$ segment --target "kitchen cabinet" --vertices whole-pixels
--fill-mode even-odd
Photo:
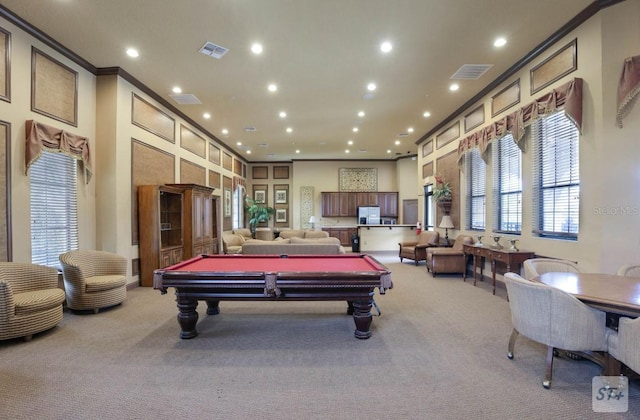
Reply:
[[[341,245],[346,246],[351,246],[351,238],[353,234],[357,234],[357,228],[353,227],[323,227],[322,230],[328,233],[330,237],[337,237],[340,241]]]
[[[398,192],[321,192],[322,206],[322,217],[357,217],[357,208],[360,206],[380,206],[381,212],[381,217],[387,217],[398,218]]]

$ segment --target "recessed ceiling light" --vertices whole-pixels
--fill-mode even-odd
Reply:
[[[380,48],[383,53],[387,53],[391,51],[393,47],[391,43],[387,41],[386,41],[381,44]]]
[[[372,91],[376,90],[376,86],[377,87],[375,83],[370,83],[367,85],[367,89],[370,91]]]
[[[363,117],[365,116],[365,112],[363,111],[359,111],[358,114],[359,117]]]
[[[260,54],[263,52],[263,48],[261,44],[257,43],[253,43],[251,47],[251,51],[255,54]]]
[[[493,45],[496,47],[501,47],[505,45],[506,45],[507,42],[505,38],[500,37],[495,40]]]
[[[138,57],[139,55],[138,51],[136,49],[132,48],[128,48],[126,51],[126,54],[131,57],[134,58]]]
[[[268,85],[268,90],[271,92],[276,92],[278,88],[277,89],[277,85],[272,83]]]
[[[459,85],[457,84],[452,84],[451,86],[450,84],[449,90],[452,91],[457,91],[459,89]]]
[[[247,150],[246,152],[247,154],[251,154],[251,150]]]
[[[400,140],[397,140],[393,143],[396,145],[400,145],[401,144]]]
[[[413,133],[414,131],[413,127],[410,127],[406,130],[410,133]]]
[[[242,142],[238,141],[237,144],[237,146],[241,146],[242,144]]]
[[[351,145],[353,145],[354,141],[353,143],[353,140],[348,140],[348,144]]]
[[[291,133],[293,131],[291,127],[287,127],[286,130],[287,133]]]
[[[178,93],[182,93],[182,89],[180,87],[176,86],[172,88],[173,93],[180,94]]]
[[[350,153],[350,151],[351,150],[347,149],[346,148],[345,153],[349,154],[347,153]]]
[[[211,118],[211,114],[209,113],[204,113],[203,116],[205,119],[209,119]]]
[[[355,127],[351,130],[354,132],[358,132],[359,131],[358,127]]]
[[[387,151],[387,154],[393,153],[392,152],[389,148]]]
[[[423,114],[423,117],[427,118],[431,116],[431,113],[429,111],[425,111]]]
[[[222,129],[222,134],[226,135],[228,134],[228,130],[226,129]]]
[[[279,114],[279,117],[282,118],[286,118],[287,114],[285,111],[281,111]]]
[[[298,149],[296,149],[295,153],[298,154],[300,153],[300,150]]]

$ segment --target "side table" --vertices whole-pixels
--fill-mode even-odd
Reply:
[[[474,287],[476,284],[478,260],[480,260],[480,275],[482,278],[484,265],[482,262],[487,258],[490,260],[492,273],[492,283],[493,293],[495,296],[496,282],[496,263],[500,263],[506,266],[507,272],[512,271],[519,272],[522,263],[527,259],[534,258],[535,253],[530,251],[515,250],[490,248],[490,246],[479,246],[468,244],[464,244],[463,249],[465,256],[469,255],[473,255],[473,263]],[[466,269],[463,275],[463,280],[466,281]]]

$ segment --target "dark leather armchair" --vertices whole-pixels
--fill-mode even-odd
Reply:
[[[435,231],[423,231],[418,236],[416,241],[412,241],[399,243],[399,256],[401,263],[405,257],[406,258],[414,260],[416,266],[420,261],[426,260],[426,249],[430,247],[434,247],[438,246],[439,238],[439,232]]]

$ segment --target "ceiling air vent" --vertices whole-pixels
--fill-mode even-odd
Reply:
[[[201,104],[201,102],[195,95],[191,94],[172,94],[174,93],[168,95],[178,104],[183,105],[190,105]]]
[[[487,71],[493,66],[489,64],[465,64],[460,67],[451,77],[451,79],[461,79],[474,80],[479,78]]]
[[[398,137],[407,137],[408,135],[408,133],[400,133],[399,132]]]
[[[219,59],[228,52],[227,48],[220,46],[211,42],[206,42],[199,51],[204,54],[215,58]]]
[[[254,132],[256,131],[256,127],[250,126],[246,126],[248,127],[244,127],[244,131],[247,132]]]

